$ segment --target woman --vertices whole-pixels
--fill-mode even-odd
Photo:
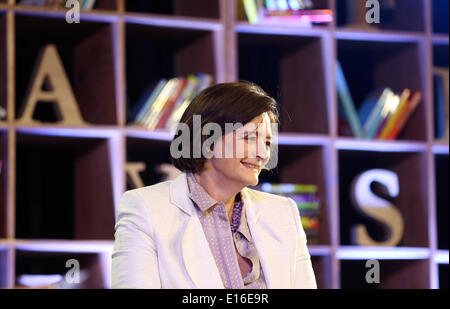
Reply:
[[[257,86],[249,82],[237,82],[220,84],[207,88],[194,98],[182,117],[178,131],[171,145],[172,162],[183,173],[174,180],[126,192],[119,202],[112,265],[112,288],[317,288],[304,233],[296,204],[290,199],[250,189],[246,187],[257,185],[259,172],[271,163],[271,141],[278,118],[276,101]]]

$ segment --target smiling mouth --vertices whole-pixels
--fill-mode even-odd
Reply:
[[[250,169],[254,169],[258,171],[260,170],[260,169],[259,165],[254,164],[246,162],[242,162],[241,160],[241,164],[246,167]]]

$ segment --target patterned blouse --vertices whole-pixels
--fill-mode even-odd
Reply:
[[[225,288],[234,289],[259,289],[266,288],[266,284],[257,251],[254,245],[248,226],[244,209],[245,206],[238,193],[233,209],[231,225],[229,221],[224,203],[215,201],[196,180],[192,173],[188,173],[187,178],[189,190],[189,196],[196,206],[200,221],[223,283]],[[236,254],[236,250],[239,255],[247,259],[251,262],[251,271],[244,275],[241,273]]]

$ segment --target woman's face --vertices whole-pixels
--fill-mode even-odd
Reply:
[[[218,142],[214,144],[213,157],[207,160],[207,168],[213,169],[222,178],[236,185],[243,187],[257,185],[259,175],[262,169],[268,162],[270,158],[270,151],[272,136],[271,123],[268,113],[264,113],[256,117],[242,127],[223,136]]]

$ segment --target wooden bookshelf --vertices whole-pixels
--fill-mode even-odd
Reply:
[[[380,28],[346,27],[346,0],[315,0],[316,8],[333,9],[336,19],[331,25],[303,28],[280,24],[275,26],[251,25],[236,14],[237,0],[177,0],[165,1],[97,0],[93,11],[81,11],[81,24],[66,24],[64,10],[19,5],[17,0],[0,0],[0,106],[7,109],[7,119],[0,122],[0,159],[3,163],[0,179],[0,288],[14,288],[19,275],[64,273],[66,259],[77,258],[89,277],[85,287],[109,287],[115,208],[122,193],[127,189],[125,162],[146,162],[146,170],[140,174],[146,186],[156,183],[162,179],[155,166],[169,161],[170,132],[144,130],[127,124],[130,111],[146,87],[162,78],[201,72],[212,74],[216,83],[248,79],[259,84],[279,101],[282,123],[279,139],[279,165],[275,171],[261,175],[262,181],[318,184],[322,215],[318,243],[309,245],[319,288],[448,288],[448,144],[434,139],[434,124],[432,66],[449,66],[448,0],[397,0],[398,6]],[[341,62],[357,105],[368,92],[378,87],[391,86],[395,91],[406,87],[423,91],[424,99],[397,141],[358,140],[348,135],[340,124],[334,73],[336,59]],[[350,203],[348,194],[350,181],[361,171],[376,167],[394,170],[400,178],[400,194],[393,202],[403,215],[405,230],[401,243],[395,248],[359,247],[351,243],[349,233],[351,225],[364,222],[376,237],[378,227],[357,213]],[[50,106],[41,104],[34,115],[43,124],[21,125],[17,121],[38,51],[49,42],[56,45],[66,70],[86,126],[60,126]],[[367,259],[380,259],[382,277],[380,285],[368,285],[364,282]]]

